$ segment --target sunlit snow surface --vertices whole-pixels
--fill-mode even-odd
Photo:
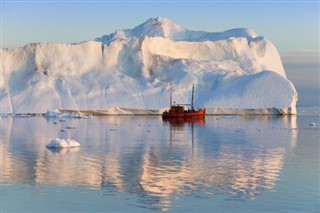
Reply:
[[[148,20],[144,23],[132,29],[120,30],[92,41],[73,44],[46,44],[42,43],[28,44],[24,47],[11,49],[5,48],[1,49],[2,64],[0,96],[1,114],[8,113],[43,113],[57,109],[88,110],[104,110],[120,108],[152,110],[161,110],[169,105],[170,92],[173,91],[173,100],[179,103],[191,103],[191,87],[195,83],[195,107],[207,107],[208,112],[215,110],[256,110],[277,109],[283,114],[296,114],[297,93],[291,82],[287,78],[278,51],[272,43],[262,36],[258,36],[250,29],[234,29],[218,33],[199,32],[186,29],[165,18],[156,18]]]

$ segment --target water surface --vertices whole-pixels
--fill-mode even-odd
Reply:
[[[163,121],[161,116],[119,116],[97,117],[90,119],[69,119],[37,117],[1,117],[1,212],[159,212],[163,211],[180,212],[319,212],[319,108],[300,108],[298,116],[206,116],[205,122],[173,122]],[[69,148],[57,150],[48,149],[44,146],[56,137],[63,138],[72,138],[82,145],[78,148]]]

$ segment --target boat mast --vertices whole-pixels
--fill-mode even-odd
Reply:
[[[193,106],[194,98],[194,85],[193,83],[192,90],[192,95],[191,106],[191,110],[194,110],[194,104]]]
[[[170,92],[170,108],[172,105],[172,89]]]

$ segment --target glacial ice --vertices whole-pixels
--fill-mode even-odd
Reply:
[[[275,46],[265,38],[257,35],[252,29],[234,29],[218,33],[192,31],[182,27],[165,18],[151,18],[144,23],[132,29],[118,30],[114,33],[100,37],[95,40],[72,44],[58,44],[32,43],[20,48],[1,48],[2,66],[0,89],[0,96],[1,114],[12,113],[43,113],[58,109],[81,110],[105,110],[112,114],[116,114],[123,109],[132,114],[145,110],[145,114],[163,111],[169,104],[170,91],[173,91],[173,100],[179,103],[190,103],[192,85],[195,84],[195,107],[206,107],[208,115],[217,113],[224,114],[271,114],[275,113],[286,114],[296,114],[297,93],[294,86],[287,78],[278,52]]]

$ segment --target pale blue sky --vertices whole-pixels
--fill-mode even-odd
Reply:
[[[2,42],[1,47],[19,47],[31,42],[64,43],[80,42],[86,40],[91,40],[102,35],[112,33],[117,29],[132,28],[152,17],[166,17],[178,24],[191,30],[202,30],[212,32],[218,32],[234,28],[244,27],[253,29],[257,34],[262,35],[274,43],[280,52],[284,52],[302,49],[319,49],[319,1],[287,1],[277,0],[253,1],[230,0],[226,1],[129,1],[41,1],[24,1],[4,0],[2,4]]]

